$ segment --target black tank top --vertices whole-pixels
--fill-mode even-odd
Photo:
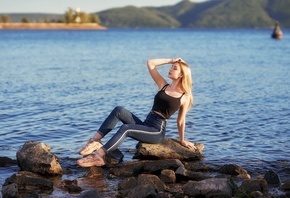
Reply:
[[[165,89],[167,88],[168,84],[167,84],[155,95],[154,102],[152,109],[152,111],[155,111],[161,113],[167,119],[168,119],[179,109],[181,104],[180,101],[181,98],[184,94],[184,92],[181,96],[181,97],[177,98],[170,96],[165,93]]]

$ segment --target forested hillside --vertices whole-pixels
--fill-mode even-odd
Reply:
[[[263,28],[268,27],[272,27],[275,21],[277,20],[281,23],[282,27],[290,27],[290,0],[212,0],[200,3],[194,3],[188,0],[184,0],[174,6],[154,7],[144,7],[140,8],[134,7],[127,8],[129,7],[110,9],[98,13],[103,25],[110,27],[172,27],[201,27],[224,28],[228,27],[233,28],[248,28],[259,27]]]

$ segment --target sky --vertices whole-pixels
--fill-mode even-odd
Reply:
[[[89,13],[96,12],[112,8],[123,7],[128,5],[132,5],[137,7],[150,6],[158,7],[159,6],[170,5],[174,5],[178,3],[183,0],[0,0],[0,13],[45,13],[62,14],[70,8],[77,9],[78,7],[81,11]],[[201,2],[206,0],[191,0],[191,2]]]

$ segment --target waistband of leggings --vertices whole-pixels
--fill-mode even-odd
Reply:
[[[167,119],[165,118],[153,111],[150,111],[150,114],[152,114],[156,117],[167,122]]]

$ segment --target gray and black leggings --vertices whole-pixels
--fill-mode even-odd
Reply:
[[[118,106],[114,108],[114,109],[101,125],[98,132],[103,138],[107,134],[117,125],[118,121],[121,121],[123,124],[119,129],[113,136],[102,148],[107,152],[114,150],[122,144],[126,137],[130,137],[136,140],[147,143],[159,143],[164,139],[167,120],[152,111],[148,114],[144,122],[143,122],[133,114],[129,111],[122,107]]]

